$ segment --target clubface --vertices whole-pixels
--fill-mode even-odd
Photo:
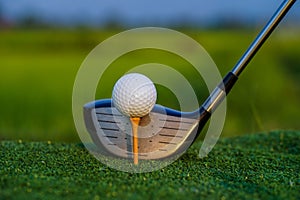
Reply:
[[[139,141],[138,147],[139,153],[138,152],[139,159],[151,160],[156,159],[164,159],[175,156],[181,155],[194,141],[197,135],[199,127],[199,120],[201,127],[209,118],[209,114],[202,109],[195,111],[196,112],[185,113],[170,109],[164,107],[156,104],[150,114],[142,118],[138,127]],[[129,117],[121,114],[113,105],[111,99],[106,99],[89,103],[84,106],[84,113],[85,123],[93,141],[96,145],[101,153],[112,156],[115,156],[123,158],[132,158],[132,129]]]

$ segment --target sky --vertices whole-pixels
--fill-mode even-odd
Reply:
[[[191,22],[205,25],[216,21],[229,20],[234,20],[238,19],[246,23],[254,23],[264,21],[270,18],[270,17],[281,3],[283,0],[211,0],[207,1],[201,0],[154,0],[150,1],[134,0],[0,0],[0,11],[5,19],[14,22],[25,16],[33,16],[37,17],[41,20],[54,24],[63,25],[84,24],[93,26],[102,25],[110,21],[115,20],[130,26],[166,24],[174,24],[182,22]],[[298,0],[288,15],[289,21],[300,22],[300,3]]]

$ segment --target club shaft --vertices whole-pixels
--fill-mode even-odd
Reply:
[[[235,66],[224,78],[222,82],[215,89],[211,94],[209,98],[206,100],[202,106],[207,112],[212,113],[219,105],[230,91],[241,73],[246,67],[270,35],[284,17],[289,10],[296,1],[297,0],[285,0],[280,6],[266,25],[253,42]]]
[[[296,1],[297,0],[285,0],[274,14],[273,16],[264,28],[253,42],[248,49],[241,58],[233,69],[232,72],[234,75],[239,76],[244,69],[267,39],[283,18],[292,6]]]

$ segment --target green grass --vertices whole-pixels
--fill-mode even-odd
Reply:
[[[73,85],[77,71],[87,55],[95,46],[108,37],[118,32],[103,30],[8,30],[0,32],[0,140],[11,139],[45,140],[75,142],[79,140],[73,124],[71,109]],[[300,93],[299,83],[300,71],[299,47],[300,45],[299,30],[286,30],[282,26],[270,39],[251,63],[228,98],[228,106],[227,119],[223,132],[223,136],[237,135],[245,133],[277,129],[299,129],[299,111]],[[229,31],[187,31],[186,33],[201,43],[212,56],[223,75],[233,66],[255,36],[257,31],[242,31],[233,30]],[[181,68],[187,76],[193,76],[193,71],[187,70],[188,64],[175,56],[161,52],[156,52],[148,50],[131,53],[117,60],[111,67],[117,69],[127,69],[136,65],[148,62],[157,62]],[[170,101],[172,93],[161,87],[159,91],[159,103],[175,108],[178,104],[176,100]],[[99,86],[97,98],[110,97],[115,77],[109,74],[105,87]],[[207,92],[204,84],[197,79],[193,82],[195,90],[198,94],[199,102],[206,98]]]
[[[110,198],[117,199],[246,199],[300,199],[300,177],[299,173],[300,153],[299,139],[300,131],[274,131],[271,132],[221,139],[210,154],[204,159],[197,159],[200,143],[196,143],[181,158],[165,168],[151,173],[133,174],[117,171],[104,166],[93,157],[79,144],[72,144],[44,142],[2,141],[0,145],[0,199],[106,199]]]

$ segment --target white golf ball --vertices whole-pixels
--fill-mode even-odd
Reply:
[[[136,73],[130,73],[132,74],[127,74],[122,77],[118,80],[114,86],[112,94],[112,100],[116,108],[122,113],[127,116],[132,117],[142,117],[150,113],[150,112],[154,106],[156,101],[157,95],[156,89],[153,83],[149,78],[144,75]]]

